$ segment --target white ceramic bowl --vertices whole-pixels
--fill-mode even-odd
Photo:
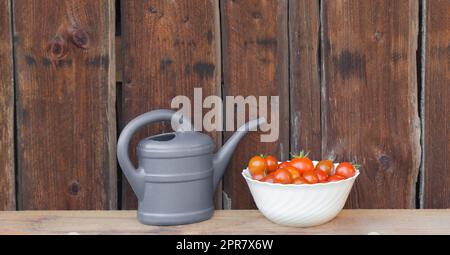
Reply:
[[[309,227],[319,225],[334,219],[344,206],[351,189],[355,180],[359,174],[358,169],[353,177],[343,180],[335,182],[312,184],[303,184],[299,185],[291,184],[281,184],[261,182],[253,179],[246,168],[242,173],[248,185],[256,205],[263,215],[273,222],[282,225],[300,227]],[[318,161],[314,161],[315,166]]]

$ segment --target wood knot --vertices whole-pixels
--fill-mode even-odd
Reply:
[[[338,56],[333,56],[332,59],[333,64],[339,72],[339,73],[344,80],[347,80],[354,76],[355,76],[365,81],[366,65],[366,59],[364,55],[360,55],[358,52],[352,52],[346,49],[340,52]]]
[[[383,33],[378,31],[375,31],[374,35],[373,33],[373,39],[374,37],[375,41],[379,42],[382,38],[383,37]]]
[[[214,76],[215,66],[214,64],[210,63],[200,62],[198,62],[194,64],[193,68],[194,72],[198,74],[199,75],[201,79]]]
[[[165,57],[161,59],[160,64],[160,70],[163,71],[167,69],[173,62],[173,60],[167,57]]]
[[[49,53],[52,59],[60,59],[64,57],[67,53],[67,45],[66,41],[61,35],[57,35],[49,42],[47,50]]]
[[[378,160],[380,164],[382,169],[389,169],[389,168],[391,165],[392,160],[390,156],[384,154],[380,156],[379,155]]]
[[[259,12],[252,12],[251,15],[253,19],[257,20],[262,19],[262,14]]]
[[[79,192],[80,189],[79,184],[77,181],[73,181],[69,184],[69,188],[68,190],[69,194],[73,196],[77,196]]]
[[[89,46],[89,41],[90,41],[88,33],[83,29],[79,28],[76,28],[72,30],[71,34],[72,42],[78,47],[83,49],[87,49]]]
[[[151,5],[148,9],[148,12],[153,13],[157,13],[158,12],[156,8],[152,6]]]

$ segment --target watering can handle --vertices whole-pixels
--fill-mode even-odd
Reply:
[[[141,128],[146,125],[154,122],[165,121],[171,121],[175,116],[176,112],[169,110],[156,110],[142,114],[130,121],[123,129],[118,140],[117,149],[117,155],[118,161],[125,175],[137,196],[139,200],[143,199],[145,186],[144,175],[144,170],[135,168],[132,163],[129,156],[129,146],[132,136]]]

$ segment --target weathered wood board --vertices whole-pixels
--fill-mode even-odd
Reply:
[[[416,54],[418,35],[418,1],[409,0],[389,1],[367,1],[343,0],[341,1],[324,1],[322,6],[323,36],[323,67],[322,113],[323,133],[322,154],[323,158],[333,158],[336,162],[347,161],[356,161],[362,165],[361,174],[354,186],[347,205],[353,208],[415,208],[416,184],[420,162],[420,124],[418,116],[418,108]]]
[[[227,199],[224,204],[234,209],[251,208],[255,207],[247,186],[241,174],[251,156],[259,154],[271,154],[283,159],[287,159],[289,151],[289,99],[288,48],[288,22],[287,1],[271,1],[267,0],[261,1],[228,1],[221,1],[223,58],[224,96],[257,96],[279,96],[279,140],[274,142],[260,142],[261,132],[253,132],[242,139],[230,162],[224,181],[224,189]],[[226,132],[226,138],[234,132]],[[270,107],[270,97],[267,101]],[[268,122],[272,121],[268,115]]]
[[[19,209],[115,209],[117,202],[115,146],[116,142],[115,102],[114,1],[106,0],[95,1],[85,0],[60,1],[44,0],[18,0],[13,3],[16,86],[17,93],[18,153],[18,171]]]
[[[424,65],[425,71],[425,77],[423,86],[424,94],[423,128],[424,140],[424,175],[423,206],[426,208],[450,208],[450,92],[450,1],[444,0],[428,0],[426,6],[425,37],[426,35],[425,48],[425,61]]]
[[[289,22],[290,54],[290,135],[291,144],[290,148],[292,153],[298,153],[302,150],[309,152],[309,157],[314,160],[321,160],[321,94],[320,71],[321,58],[320,57],[321,44],[320,36],[320,8],[319,1],[313,0],[290,0],[289,5]]]
[[[123,75],[122,104],[120,123],[122,127],[132,119],[138,115],[148,111],[163,108],[170,109],[172,99],[178,95],[187,96],[192,100],[194,96],[194,88],[201,88],[203,98],[212,95],[220,95],[221,64],[220,59],[220,34],[218,6],[218,0],[172,1],[122,1],[122,38],[124,71]],[[134,150],[139,140],[149,135],[172,131],[169,123],[163,123],[145,128],[137,134],[130,147],[134,158]],[[127,209],[136,208],[136,198],[128,184],[124,183],[122,193],[122,207]],[[213,132],[212,135],[216,143],[220,145],[220,133]]]
[[[10,11],[11,9],[10,0],[4,0],[0,2],[0,210],[16,210],[15,191],[15,175],[14,152],[14,94],[13,67],[11,19]]]

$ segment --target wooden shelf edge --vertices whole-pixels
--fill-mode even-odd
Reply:
[[[271,235],[284,234],[293,235],[310,234],[402,234],[450,234],[450,210],[372,210],[344,210],[331,222],[313,228],[299,228],[280,226],[269,221],[256,210],[218,210],[211,220],[187,225],[162,227],[158,226],[148,226],[138,223],[135,216],[136,211],[8,211],[0,212],[0,234],[54,234],[58,235],[77,234],[163,234],[171,235],[178,234],[242,234],[246,235],[255,234]]]

